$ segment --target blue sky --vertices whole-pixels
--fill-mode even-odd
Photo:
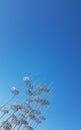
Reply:
[[[55,92],[52,98],[52,104],[47,116],[47,120],[37,129],[40,130],[81,130],[81,0],[74,1],[70,0],[42,0],[41,1],[37,0],[9,0],[2,0],[0,3],[0,102],[3,103],[5,99],[9,97],[9,88],[13,85],[20,87],[22,86],[22,77],[25,75],[33,75],[36,73],[40,72],[42,77],[50,81],[55,80],[55,84],[54,86]]]

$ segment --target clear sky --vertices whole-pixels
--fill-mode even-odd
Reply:
[[[47,116],[47,120],[37,129],[40,130],[81,130],[81,0],[40,0],[42,1],[36,0],[1,0],[0,3],[0,102],[3,103],[9,96],[9,89],[12,85],[16,85],[18,87],[22,87],[22,77],[25,75],[33,75],[36,73],[40,72],[42,77],[50,81],[55,79],[55,86],[54,84],[55,92],[52,99],[52,104]]]

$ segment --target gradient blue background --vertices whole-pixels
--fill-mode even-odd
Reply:
[[[51,107],[48,112],[47,119],[37,130],[81,130],[81,1],[79,0],[40,0],[42,1],[36,0],[1,0],[0,3],[0,105],[11,95],[9,89],[12,85],[16,85],[17,87],[21,87],[23,83],[22,82],[22,77],[27,74],[28,75],[33,75],[39,71],[43,77],[49,81],[55,80],[55,86],[54,84],[55,93],[53,94],[52,103]]]

